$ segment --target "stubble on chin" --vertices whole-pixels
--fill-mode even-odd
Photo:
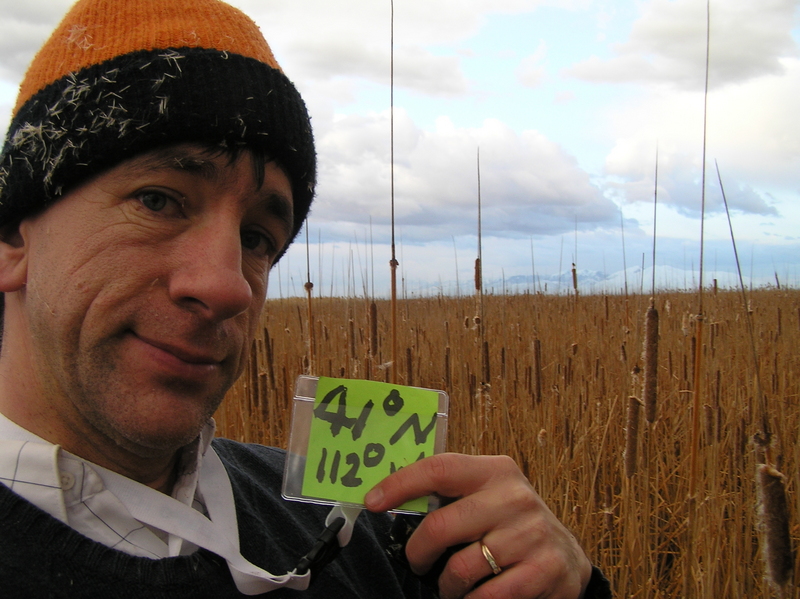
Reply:
[[[112,442],[124,451],[145,459],[164,458],[174,455],[178,450],[195,440],[220,404],[233,381],[226,379],[212,391],[190,381],[174,380],[153,381],[150,385],[136,387],[135,377],[130,377],[124,366],[117,366],[104,350],[100,349],[75,366],[83,373],[78,390],[80,397],[78,401],[79,409],[88,424],[102,437]],[[175,408],[181,404],[185,405],[186,409]]]

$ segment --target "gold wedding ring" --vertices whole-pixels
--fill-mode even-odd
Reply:
[[[484,556],[492,570],[493,574],[496,576],[502,572],[502,568],[499,567],[494,557],[488,547],[482,542],[480,542],[481,549]]]

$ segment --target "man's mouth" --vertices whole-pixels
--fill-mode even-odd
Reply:
[[[220,352],[213,352],[207,349],[144,336],[132,331],[132,336],[137,343],[136,351],[141,352],[143,360],[151,362],[149,366],[153,368],[154,372],[160,372],[168,376],[198,381],[217,374],[222,367],[224,360]]]

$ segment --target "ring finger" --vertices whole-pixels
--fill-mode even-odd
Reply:
[[[496,534],[489,540],[485,539],[472,543],[452,556],[439,579],[440,594],[443,599],[449,599],[455,597],[461,597],[472,589],[501,574],[503,570],[514,564],[515,560],[513,555],[504,551]]]

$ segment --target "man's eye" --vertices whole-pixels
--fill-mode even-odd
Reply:
[[[136,196],[140,203],[146,208],[154,212],[161,212],[172,203],[178,204],[175,200],[163,192],[155,191],[145,191],[140,193]]]
[[[253,251],[257,251],[262,254],[265,255],[272,253],[274,249],[274,245],[268,236],[258,231],[250,230],[241,231],[241,243],[244,248]]]

